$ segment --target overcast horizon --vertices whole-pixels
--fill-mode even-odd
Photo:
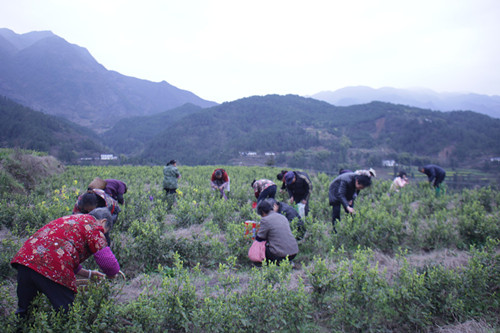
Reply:
[[[347,3],[339,1],[257,1],[247,3],[225,0],[210,1],[190,0],[180,3],[151,0],[140,2],[111,0],[104,2],[92,0],[38,2],[34,0],[2,1],[0,25],[19,34],[35,31],[49,30],[71,43],[86,48],[96,60],[108,69],[125,75],[156,82],[165,81],[181,89],[190,91],[202,98],[220,103],[254,95],[291,94],[306,96],[351,86],[367,86],[375,89],[386,87],[402,89],[423,88],[435,91],[500,95],[500,44],[497,37],[500,31],[500,2],[492,0],[466,1],[423,1],[416,3],[387,0],[377,2],[362,0]]]

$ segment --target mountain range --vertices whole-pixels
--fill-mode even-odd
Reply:
[[[373,89],[366,87],[350,87],[333,92],[320,93],[310,97],[291,95],[253,96],[221,104],[201,99],[189,91],[179,89],[165,82],[156,83],[125,76],[106,69],[95,60],[86,49],[70,43],[48,31],[18,35],[7,29],[0,29],[0,97],[0,120],[2,124],[1,146],[35,149],[49,152],[69,163],[77,163],[81,157],[103,153],[121,154],[122,163],[147,164],[161,164],[174,158],[186,165],[209,164],[239,164],[249,151],[264,157],[264,164],[332,171],[344,166],[350,168],[381,165],[383,159],[392,159],[406,165],[433,162],[448,166],[484,167],[491,158],[500,156],[500,120],[497,113],[498,96],[462,95],[463,104],[456,104],[457,110],[468,110],[482,106],[482,111],[452,111],[450,100],[429,91],[413,92],[391,88]],[[461,99],[454,95],[456,103]],[[440,108],[447,112],[436,111]]]
[[[331,171],[343,167],[381,166],[384,159],[393,159],[406,166],[433,162],[448,166],[484,167],[491,157],[500,156],[500,120],[471,111],[441,112],[382,102],[372,102],[367,104],[339,107],[319,100],[293,95],[269,95],[248,97],[197,111],[190,108],[180,108],[174,111],[180,119],[168,123],[157,116],[149,116],[134,120],[135,128],[130,130],[111,130],[114,134],[115,149],[126,155],[127,144],[118,146],[117,142],[141,142],[141,150],[128,155],[133,163],[161,164],[173,158],[186,165],[209,164],[239,164],[241,156],[251,152],[259,156],[267,156],[265,163],[301,168]],[[163,129],[154,124],[155,120],[167,124]],[[151,133],[147,139],[142,133]]]
[[[177,88],[166,82],[153,82],[123,75],[114,71],[110,71],[96,61],[86,49],[70,43],[48,31],[34,32],[19,35],[8,29],[2,28],[0,32],[0,94],[28,107],[48,114],[60,116],[82,125],[100,132],[110,128],[119,120],[126,117],[149,115],[165,111],[189,103],[203,107],[213,106],[218,103],[205,100],[188,91]]]
[[[402,104],[427,109],[442,111],[455,111],[460,110],[473,111],[491,116],[495,118],[500,118],[500,96],[492,96],[469,93],[438,93],[428,89],[399,89],[387,87],[378,89],[362,86],[347,87],[333,91],[326,91],[315,94],[310,97],[327,102],[334,105],[341,106],[346,106],[369,103],[373,101],[379,101],[397,104]]]

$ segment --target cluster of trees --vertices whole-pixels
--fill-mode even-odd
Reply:
[[[5,97],[0,96],[0,147],[7,148],[18,148],[27,149],[50,153],[61,160],[67,162],[76,162],[78,157],[87,155],[98,154],[106,150],[98,141],[98,136],[90,130],[58,117],[44,114],[21,105]]]
[[[190,104],[151,116],[123,119],[107,132],[98,135],[71,122],[28,109],[5,98],[0,101],[1,132],[0,141],[3,147],[17,147],[48,152],[67,162],[75,162],[81,156],[106,152],[124,156],[122,162],[136,164],[162,164],[174,157],[185,165],[232,164],[241,151],[270,152],[277,153],[273,163],[299,168],[333,171],[343,166],[380,166],[382,159],[394,159],[400,164],[412,165],[433,161],[445,166],[458,167],[468,166],[483,167],[488,159],[500,155],[500,120],[476,113],[463,111],[449,112],[440,112],[380,102],[344,107],[338,107],[317,100],[291,95],[284,96],[270,95],[250,97],[204,109]]]
[[[171,158],[178,159],[187,165],[229,163],[237,157],[239,151],[255,151],[262,154],[269,151],[277,153],[274,163],[290,166],[332,171],[343,165],[362,165],[367,163],[378,167],[383,159],[396,159],[401,155],[411,162],[438,161],[447,166],[482,165],[486,157],[500,155],[500,146],[493,144],[500,139],[500,120],[472,112],[439,112],[380,102],[347,107],[337,107],[315,100],[292,95],[282,96],[270,95],[261,97],[251,97],[194,112],[170,122],[164,129],[149,131],[155,134],[144,145],[144,150],[131,158],[130,162],[160,164]],[[174,111],[174,115],[178,117],[180,111]]]

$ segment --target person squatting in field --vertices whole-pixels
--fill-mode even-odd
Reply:
[[[216,190],[220,192],[221,196],[222,199],[223,197],[226,201],[227,199],[227,195],[230,190],[230,179],[227,173],[224,169],[220,168],[218,168],[213,171],[210,184],[212,190]]]
[[[283,202],[278,201],[273,198],[266,199],[272,206],[274,211],[286,217],[290,224],[295,219],[297,223],[297,231],[298,233],[296,237],[297,240],[302,239],[306,231],[304,222],[300,216],[296,209],[287,204]]]
[[[266,241],[265,257],[267,262],[274,262],[278,264],[281,261],[286,259],[293,260],[299,251],[297,242],[291,231],[289,222],[286,217],[275,212],[271,204],[268,200],[262,200],[257,207],[257,212],[262,218],[260,222],[260,226],[255,239],[260,242]]]
[[[264,179],[256,180],[254,179],[251,184],[252,188],[253,188],[255,197],[257,198],[257,204],[258,204],[263,200],[267,198],[274,198],[276,194],[277,189],[277,185],[275,183],[268,179]]]
[[[111,224],[111,214],[107,208],[98,208],[87,214],[65,216],[52,221],[41,228],[27,240],[11,261],[11,265],[17,270],[17,284],[18,307],[16,314],[22,317],[26,317],[30,305],[37,294],[42,293],[46,295],[55,310],[67,311],[74,300],[77,289],[75,278],[75,274],[87,278],[101,278],[107,276],[112,279],[119,273],[120,267],[113,253],[107,244],[104,232],[109,231]],[[103,273],[84,269],[80,264],[92,255]]]
[[[312,183],[307,173],[299,171],[288,171],[284,176],[286,183],[287,190],[290,197],[290,203],[301,204],[305,205],[304,210],[304,217],[308,215],[309,209],[309,201],[313,188]]]
[[[440,196],[440,184],[444,181],[446,174],[445,170],[439,166],[431,164],[429,164],[424,166],[420,166],[418,170],[422,173],[426,174],[428,178],[428,182],[432,184],[433,187],[434,185],[436,197]]]
[[[354,173],[345,173],[338,176],[330,183],[328,195],[329,195],[329,203],[332,207],[332,220],[333,230],[336,234],[335,224],[340,220],[340,209],[342,205],[346,213],[354,214],[355,212],[353,207],[356,196],[359,191],[367,187],[371,186],[371,177]]]
[[[177,167],[177,160],[170,160],[163,169],[163,176],[164,174],[163,183],[163,188],[165,192],[166,200],[167,200],[168,208],[169,210],[176,202],[176,193],[178,186],[178,180],[182,177]]]

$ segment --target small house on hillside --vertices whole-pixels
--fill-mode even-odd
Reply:
[[[117,158],[117,156],[115,156],[112,154],[101,154],[100,157],[101,160],[116,160]]]
[[[392,167],[397,166],[397,164],[395,160],[382,160],[382,165],[385,167]]]

